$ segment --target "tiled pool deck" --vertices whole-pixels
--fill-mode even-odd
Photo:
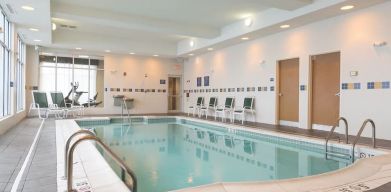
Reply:
[[[57,185],[56,179],[57,175],[57,163],[56,153],[55,126],[54,119],[50,119],[45,121],[36,147],[33,152],[32,158],[28,165],[24,175],[23,176],[17,191],[57,191]],[[0,136],[0,191],[10,191],[13,183],[21,167],[40,124],[41,120],[34,118],[27,118],[3,135]],[[294,129],[289,127],[265,125],[249,123],[244,126],[254,129],[263,129],[292,134],[317,138],[322,138],[328,133],[320,131],[311,131]],[[387,179],[391,179],[391,166],[379,167],[381,160],[372,162],[374,166],[378,166],[380,174],[383,174],[383,179],[381,183],[376,179],[368,180],[365,182],[377,184],[372,186],[378,188],[367,191],[372,192],[391,192],[391,183],[386,184]],[[238,191],[239,188],[223,186],[216,184],[213,191]],[[391,149],[391,141],[380,140],[378,145],[384,148]],[[364,189],[360,189],[356,186],[348,186],[352,192],[365,191]],[[328,189],[322,191],[335,191],[342,192],[344,186],[339,186],[343,188]],[[362,144],[369,144],[370,139],[363,139]],[[187,116],[182,114],[174,114],[180,116]],[[391,157],[386,160],[391,162]],[[212,118],[207,121],[214,121]],[[271,191],[278,191],[271,188]],[[293,186],[295,181],[291,181]]]
[[[50,119],[43,124],[42,130],[38,139],[36,147],[32,152],[31,160],[27,164],[25,171],[20,181],[17,191],[28,192],[51,192],[56,191],[57,187],[56,176],[56,152],[55,137],[54,120]],[[0,136],[0,191],[8,192],[11,191],[15,179],[19,173],[35,136],[42,121],[36,118],[27,118],[3,135]]]

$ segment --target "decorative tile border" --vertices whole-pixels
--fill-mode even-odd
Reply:
[[[166,89],[140,89],[126,88],[122,88],[122,92],[133,92],[133,91],[137,93],[141,92],[148,93],[156,93],[154,92],[161,93],[165,93],[166,91]],[[121,92],[121,88],[105,88],[105,91],[109,90],[111,92]]]
[[[367,82],[367,89],[390,89],[390,81],[384,81],[382,82]]]
[[[390,89],[390,81],[384,81],[382,82],[367,82],[366,84],[366,88],[369,89]],[[341,89],[344,90],[357,90],[364,89],[361,84],[362,83],[357,82],[355,83],[342,83],[341,85]]]

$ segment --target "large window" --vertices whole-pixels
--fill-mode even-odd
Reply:
[[[100,59],[54,56],[40,55],[40,82],[39,86],[42,91],[48,92],[58,91],[63,93],[67,100],[71,101],[74,105],[83,105],[87,107],[96,106],[103,106],[103,102],[97,105],[96,104],[103,101],[103,78],[104,62]]]
[[[25,73],[26,51],[26,47],[25,45],[19,36],[17,38],[17,50],[16,69],[16,78],[15,82],[16,92],[16,97],[17,111],[20,111],[25,109],[25,83]]]
[[[11,32],[11,25],[7,18],[2,11],[0,14],[0,26],[1,30],[0,37],[0,118],[11,114],[10,88],[11,79],[10,81],[11,62],[10,64],[11,41],[12,37]]]

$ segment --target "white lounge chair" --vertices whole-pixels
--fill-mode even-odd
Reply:
[[[32,91],[33,104],[32,102],[30,105],[29,112],[28,112],[30,115],[31,110],[36,110],[38,111],[38,115],[40,119],[46,119],[48,118],[50,113],[54,114],[56,118],[63,118],[65,113],[65,111],[64,109],[60,109],[54,105],[48,103],[47,96],[46,92],[38,91]],[[41,111],[43,110],[45,112],[44,115],[41,115]]]
[[[64,116],[62,117],[66,118],[67,117],[69,112],[72,112],[74,117],[76,116],[77,115],[83,115],[84,111],[83,112],[84,108],[83,106],[75,106],[71,103],[66,103],[62,92],[50,92],[51,97],[54,109],[60,109],[64,110]],[[76,112],[76,115],[75,114]]]
[[[219,114],[222,114],[222,121],[225,121],[226,114],[228,114],[228,117],[233,114],[232,113],[234,102],[234,98],[230,97],[227,97],[225,101],[225,104],[222,106],[218,106],[215,112],[215,120],[217,120],[217,116],[218,118]],[[232,118],[231,121],[232,123]]]
[[[235,114],[236,115],[242,116],[242,120],[241,118],[242,124],[244,124],[245,118],[246,111],[247,112],[251,113],[255,120],[255,118],[254,114],[255,114],[254,106],[254,102],[255,98],[245,97],[244,100],[243,106],[239,108],[235,108],[232,114],[232,118],[234,122],[235,118]]]
[[[209,100],[209,104],[206,106],[201,107],[200,110],[200,117],[201,115],[201,118],[204,113],[207,119],[208,118],[208,114],[210,110],[216,111],[217,107],[217,97],[211,97]]]
[[[190,110],[192,110],[192,111],[193,117],[196,111],[198,115],[200,115],[199,112],[200,112],[200,108],[203,107],[204,103],[204,98],[202,97],[198,97],[197,100],[196,106],[190,106],[188,112],[188,117],[190,113]]]

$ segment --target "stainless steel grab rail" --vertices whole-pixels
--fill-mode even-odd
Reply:
[[[126,103],[126,101],[124,97],[123,102],[121,105],[121,113],[122,121],[123,121],[124,115],[123,111],[124,109],[124,107],[127,112],[128,121],[130,124],[130,115],[128,107]]]
[[[346,119],[347,118],[341,117],[340,117],[337,122],[332,128],[329,133],[326,139],[325,146],[325,157],[327,160],[328,150],[328,143],[335,130],[337,126],[339,127],[341,119],[344,122],[345,126],[345,143],[348,144],[348,136],[349,138],[348,131],[348,123]]]
[[[66,142],[64,154],[64,174],[63,178],[66,179],[68,176],[67,167],[68,161],[67,163],[68,158],[67,158],[68,156],[69,146],[73,138],[77,136],[77,135],[86,134],[90,135],[95,136],[95,133],[88,130],[80,130],[76,132],[71,135]]]
[[[355,158],[354,156],[355,152],[355,147],[358,141],[361,137],[361,135],[364,129],[368,123],[370,123],[372,127],[372,136],[373,148],[376,148],[376,137],[375,133],[376,131],[376,127],[374,121],[371,119],[366,119],[363,123],[355,139],[352,144],[352,162],[354,162]]]
[[[78,139],[71,147],[70,149],[67,164],[68,162],[68,167],[67,190],[68,192],[72,192],[74,191],[72,188],[73,183],[72,179],[73,173],[73,154],[76,147],[82,142],[88,140],[92,140],[94,141],[101,146],[104,151],[120,166],[122,170],[126,171],[130,176],[132,180],[132,185],[128,184],[124,179],[125,179],[125,175],[122,175],[121,178],[127,186],[132,192],[137,192],[137,180],[135,175],[133,171],[127,166],[125,164],[118,156],[113,153],[107,145],[103,143],[100,139],[95,136],[88,135]]]

